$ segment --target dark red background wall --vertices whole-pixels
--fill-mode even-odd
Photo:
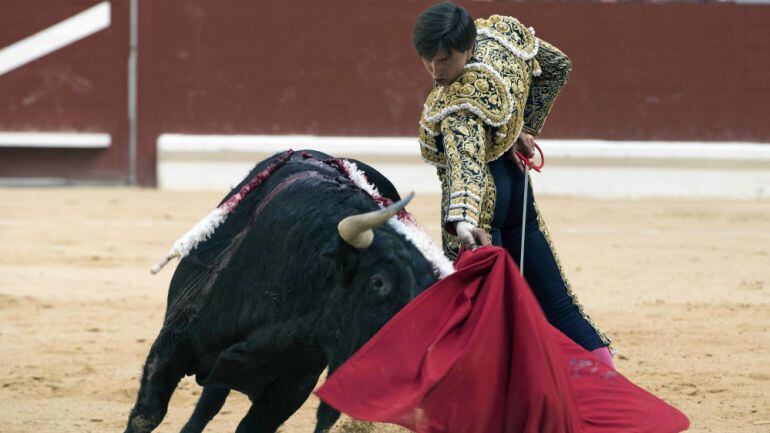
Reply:
[[[379,2],[354,0],[301,1],[205,0],[139,1],[139,181],[147,186],[155,183],[155,144],[159,133],[210,133],[414,136],[423,99],[431,84],[411,46],[411,28],[416,14],[433,2],[397,0]],[[514,15],[535,28],[538,35],[563,49],[573,60],[574,74],[546,124],[544,137],[654,140],[770,141],[769,105],[770,95],[770,5],[699,4],[459,2],[478,17],[497,13]],[[58,53],[0,77],[0,130],[56,129],[112,132],[113,148],[101,151],[0,150],[0,175],[58,171],[98,179],[126,178],[126,64],[128,52],[128,0],[112,1],[113,23],[109,29],[79,42]],[[44,85],[44,74],[58,78],[73,74],[87,77],[92,84],[87,93],[63,86],[36,107],[20,107],[19,100]],[[59,10],[78,11],[97,1],[44,1],[51,4],[42,21],[56,22]],[[0,32],[0,46],[28,30],[13,26]],[[20,18],[27,1],[11,0],[4,8]],[[8,169],[11,160],[30,170]],[[45,24],[25,18],[30,29]]]
[[[108,28],[0,76],[0,131],[81,132],[111,133],[113,145],[106,149],[68,149],[0,148],[0,177],[34,177],[85,180],[123,181],[128,178],[127,68],[129,23],[129,0],[111,0],[111,24]],[[101,0],[1,0],[0,5],[0,48],[3,48],[98,4]]]

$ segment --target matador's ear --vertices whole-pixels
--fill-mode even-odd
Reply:
[[[465,58],[466,64],[471,59],[475,50],[476,42],[475,44],[475,40],[473,44],[465,53]]]

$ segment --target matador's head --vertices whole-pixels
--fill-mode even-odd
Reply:
[[[433,5],[421,13],[417,18],[413,33],[413,44],[426,69],[436,84],[444,86],[454,81],[461,73],[465,65],[472,58],[476,35],[476,29],[473,19],[466,10],[450,2],[444,2]]]

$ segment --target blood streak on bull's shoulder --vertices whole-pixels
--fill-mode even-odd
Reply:
[[[264,182],[272,173],[291,159],[294,154],[294,150],[290,149],[281,154],[274,162],[265,169],[255,175],[232,196],[226,201],[212,211],[192,228],[175,242],[166,257],[154,266],[150,272],[155,275],[173,258],[184,258],[200,243],[210,238],[216,228],[224,222],[227,217],[250,192]]]
[[[289,150],[281,154],[274,163],[255,175],[233,195],[209,214],[184,235],[176,241],[170,251],[165,258],[151,269],[151,273],[155,274],[173,258],[183,258],[200,243],[209,238],[215,230],[251,191],[263,183],[269,176],[293,157],[295,151]],[[403,236],[414,245],[431,264],[435,274],[438,278],[442,278],[454,272],[453,264],[433,242],[429,235],[417,225],[412,215],[403,209],[394,217],[387,222],[395,231]],[[322,162],[334,166],[358,187],[364,191],[382,208],[389,206],[393,203],[389,198],[382,196],[374,185],[369,182],[364,172],[358,169],[355,163],[339,158],[330,158]],[[313,158],[311,154],[302,151],[301,157],[306,159]]]
[[[234,195],[219,207],[227,210],[227,213],[231,212],[237,207],[241,200],[255,188],[263,183],[272,173],[291,159],[295,152],[291,148],[282,154],[275,162],[262,171],[258,173],[248,182]]]

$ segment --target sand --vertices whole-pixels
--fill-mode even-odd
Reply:
[[[540,203],[568,276],[586,310],[614,340],[618,369],[635,382],[682,409],[692,418],[692,432],[770,432],[770,201],[615,201],[541,196]],[[149,274],[150,265],[165,254],[171,243],[216,204],[222,194],[169,192],[126,188],[74,188],[66,189],[0,189],[0,347],[0,433],[122,431],[136,395],[139,373],[148,349],[161,326],[167,286],[173,272],[173,264],[156,277]],[[201,389],[187,377],[176,391],[159,432],[177,432],[191,412]],[[232,432],[249,404],[242,395],[233,395],[207,432]],[[409,208],[436,240],[438,236],[438,196],[422,195]],[[281,428],[284,433],[312,431],[317,398],[313,397]],[[373,432],[395,431],[399,429],[376,425]]]

